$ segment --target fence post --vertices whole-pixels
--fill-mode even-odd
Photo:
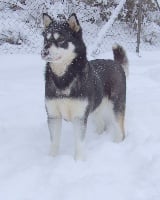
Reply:
[[[160,12],[160,6],[158,1],[156,0],[155,1],[155,2]]]
[[[138,5],[138,24],[137,39],[137,43],[136,52],[139,53],[140,47],[141,32],[141,28],[142,18],[142,1],[144,0],[139,0]]]

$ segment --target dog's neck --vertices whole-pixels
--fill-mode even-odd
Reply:
[[[68,69],[68,66],[72,63],[65,61],[67,62],[58,63],[50,62],[49,65],[53,73],[59,77],[61,77],[65,74]]]
[[[52,68],[53,67],[54,67],[51,63],[47,63],[46,69],[48,72],[47,74],[51,77],[56,87],[60,89],[64,89],[68,87],[77,75],[83,73],[83,72],[87,66],[86,64],[87,62],[87,58],[84,56],[79,56],[75,58],[71,64],[64,67],[65,68],[65,72],[60,76],[57,75]]]
[[[76,53],[74,56],[73,54],[71,58],[70,56],[67,60],[61,60],[63,61],[58,63],[54,62],[56,63],[52,62],[49,62],[48,64],[52,70],[52,71],[56,76],[61,77],[67,72],[69,67],[73,65],[79,65],[80,62],[81,66],[79,67],[79,71],[82,67],[83,69],[84,63],[86,63],[87,58],[84,56],[80,56],[76,57]]]
[[[48,62],[47,65],[48,66],[50,67],[53,73],[54,74],[58,77],[60,78],[64,76],[70,69],[71,67],[73,71],[77,71],[78,72],[82,70],[84,68],[87,61],[87,60],[86,56],[82,55],[83,56],[79,56],[71,58],[71,57],[67,60],[60,62],[61,63]]]

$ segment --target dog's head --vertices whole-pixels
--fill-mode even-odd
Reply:
[[[85,45],[84,45],[82,37],[82,31],[78,20],[76,16],[76,14],[72,14],[67,21],[56,21],[47,14],[45,12],[43,15],[44,32],[43,33],[44,40],[44,44],[42,52],[41,51],[42,58],[48,62],[50,62],[58,64],[64,63],[68,64],[72,62],[77,56],[78,55],[82,53],[86,53]]]

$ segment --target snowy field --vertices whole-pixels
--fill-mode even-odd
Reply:
[[[64,122],[63,124],[61,148],[59,156],[53,158],[48,155],[49,149],[49,135],[46,120],[46,115],[44,105],[44,63],[39,56],[25,55],[1,55],[0,74],[0,200],[160,200],[160,91],[160,51],[154,52],[142,52],[141,58],[131,52],[128,56],[130,61],[130,73],[127,83],[126,135],[126,139],[122,143],[116,144],[111,141],[109,133],[105,133],[102,135],[96,135],[91,121],[89,121],[86,140],[86,146],[87,160],[84,162],[75,162],[73,159],[73,134],[71,124]],[[102,57],[111,58],[111,53],[100,56]]]

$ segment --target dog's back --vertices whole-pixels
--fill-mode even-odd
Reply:
[[[105,126],[100,128],[102,129],[97,132],[101,132],[105,130],[106,122],[109,119],[112,124],[115,126],[119,125],[120,129],[122,129],[118,131],[122,133],[117,136],[119,137],[115,136],[115,140],[118,141],[122,140],[125,136],[124,123],[125,112],[126,98],[126,77],[125,70],[126,70],[128,66],[128,62],[126,54],[123,48],[119,45],[115,47],[114,45],[113,52],[115,60],[109,60],[99,59],[93,60],[89,62],[92,69],[94,73],[97,77],[98,81],[96,82],[94,87],[100,89],[97,89],[98,93],[96,96],[97,99],[101,99],[101,101],[100,105],[95,108],[96,112],[95,112],[97,116],[101,118],[97,120],[97,125],[102,123]],[[102,117],[102,113],[98,113],[97,110],[102,110],[104,116]],[[104,105],[104,98],[106,102]],[[104,115],[104,111],[105,109],[106,113]],[[101,88],[99,88],[100,86],[101,84]],[[107,117],[107,115],[111,115],[109,116]],[[100,107],[100,109],[97,108]]]

